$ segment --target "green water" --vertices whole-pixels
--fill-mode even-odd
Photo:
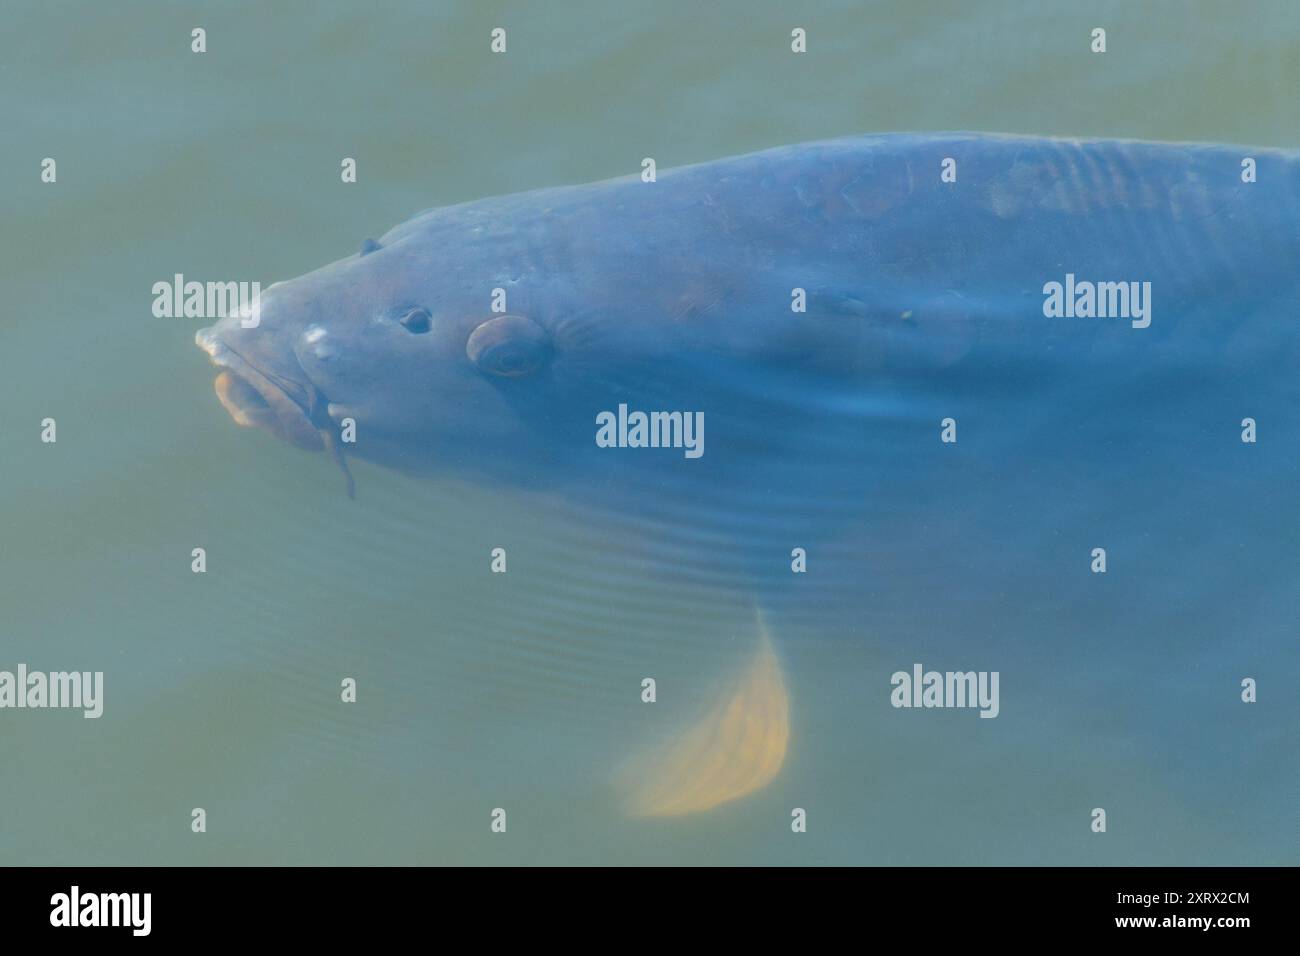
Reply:
[[[1300,146],[1300,9],[1290,0],[1265,2],[715,3],[711,2],[8,4],[0,46],[3,308],[0,313],[0,666],[105,671],[105,716],[87,721],[76,711],[0,712],[0,862],[69,864],[708,862],[1037,863],[1254,862],[1234,833],[1168,795],[1157,773],[1079,763],[1054,780],[1006,767],[1018,797],[986,785],[955,806],[950,786],[1011,749],[1029,763],[1054,742],[1028,734],[994,751],[975,721],[954,722],[946,743],[913,766],[912,724],[885,739],[867,729],[881,695],[855,713],[817,702],[853,696],[838,652],[807,634],[789,680],[803,692],[787,771],[768,789],[723,811],[677,821],[629,821],[610,798],[608,777],[642,724],[671,727],[671,701],[649,718],[637,696],[643,672],[697,703],[736,657],[726,639],[702,645],[659,629],[634,539],[533,500],[450,482],[425,482],[354,464],[362,496],[349,502],[328,462],[234,425],[212,396],[212,371],[192,340],[200,320],[154,318],[150,286],[179,272],[196,279],[284,280],[341,257],[421,209],[489,195],[635,173],[648,155],[663,168],[798,141],[872,131],[960,129]],[[697,634],[740,634],[748,612],[742,597],[687,581],[675,592]],[[1102,843],[1066,821],[1116,783],[1137,808],[1141,834]],[[564,599],[598,570],[614,582],[598,606]],[[505,579],[486,573],[489,549],[508,542],[512,569]],[[787,823],[791,806],[810,807],[810,832],[794,838]],[[491,56],[488,32],[505,26],[509,52]],[[508,834],[489,833],[490,810],[509,810]],[[789,53],[791,28],[808,30],[808,54]],[[359,182],[340,183],[341,158],[357,158]],[[1107,28],[1108,52],[1089,52],[1089,30]],[[340,703],[341,678],[358,680],[358,703]],[[57,159],[57,184],[40,182],[42,158]],[[207,53],[189,52],[194,26],[207,29]],[[58,443],[40,442],[42,419],[57,419]],[[190,832],[193,807],[207,810],[207,833]],[[190,572],[194,547],[207,549],[208,572]]]

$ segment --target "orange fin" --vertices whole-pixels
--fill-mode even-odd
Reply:
[[[755,653],[709,713],[674,739],[635,760],[624,775],[624,786],[629,791],[628,810],[634,816],[675,816],[701,812],[741,798],[766,786],[777,776],[783,764],[789,737],[789,700],[781,665],[761,614],[758,618],[759,643]]]

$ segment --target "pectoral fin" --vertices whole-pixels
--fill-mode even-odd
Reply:
[[[789,701],[781,665],[761,615],[759,616],[759,643],[754,655],[706,716],[672,740],[635,761],[625,776],[629,812],[637,816],[676,816],[704,811],[755,792],[773,780],[783,765],[789,734]]]

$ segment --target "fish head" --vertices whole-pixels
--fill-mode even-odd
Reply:
[[[511,268],[486,266],[480,250],[411,240],[381,247],[369,239],[360,254],[265,289],[254,311],[229,316],[197,333],[196,341],[218,367],[216,394],[237,423],[260,427],[303,448],[337,450],[337,438],[350,428],[356,442],[343,445],[345,453],[414,472],[443,471],[465,463],[477,471],[511,472],[546,436],[536,426],[556,388],[556,336],[545,321],[519,309],[494,311],[492,293]],[[534,286],[531,304],[542,301]]]

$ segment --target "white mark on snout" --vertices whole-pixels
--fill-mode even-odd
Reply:
[[[306,328],[302,335],[302,342],[309,350],[312,356],[321,361],[327,361],[333,358],[336,351],[328,340],[328,334],[326,329],[317,325],[311,325]]]

